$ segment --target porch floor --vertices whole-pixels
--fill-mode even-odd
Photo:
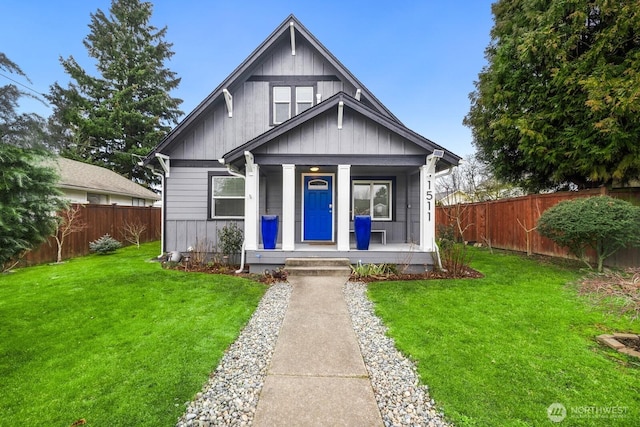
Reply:
[[[353,244],[349,251],[338,251],[335,243],[326,244],[304,243],[295,243],[295,250],[283,251],[280,245],[276,245],[276,249],[268,249],[246,250],[246,264],[250,266],[250,272],[259,273],[267,269],[274,269],[284,266],[286,258],[303,258],[307,257],[330,258],[348,258],[353,266],[359,262],[363,264],[395,264],[405,271],[410,272],[421,272],[432,269],[434,262],[434,255],[429,252],[421,252],[416,244],[390,243],[385,245],[378,243],[370,243],[369,250],[357,250]]]

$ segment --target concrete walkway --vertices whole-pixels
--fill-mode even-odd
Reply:
[[[255,426],[382,426],[383,422],[379,411],[341,289],[348,278],[348,273],[341,276],[290,276],[288,280],[293,287],[286,315],[278,338],[273,356],[258,403],[253,423]]]

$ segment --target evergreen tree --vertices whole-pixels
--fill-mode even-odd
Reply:
[[[20,97],[27,95],[12,84],[0,87],[0,271],[3,271],[8,261],[39,244],[52,234],[56,224],[55,213],[64,205],[55,186],[57,179],[54,169],[46,166],[46,158],[50,155],[40,137],[45,133],[42,127],[44,121],[37,115],[24,113],[20,114],[16,111]],[[20,76],[26,77],[20,68],[0,52],[0,70]]]
[[[637,0],[498,0],[492,7],[494,18],[491,43],[486,50],[487,65],[481,72],[471,95],[471,108],[463,123],[471,128],[480,159],[491,165],[497,178],[534,190],[572,183],[582,188],[630,181],[640,176],[640,61],[640,10]]]
[[[178,108],[182,101],[170,96],[170,91],[178,86],[180,79],[164,66],[164,62],[172,57],[171,44],[164,41],[167,28],[158,29],[149,23],[152,12],[152,3],[135,0],[112,0],[109,17],[99,9],[95,14],[91,14],[90,33],[83,42],[90,57],[94,58],[99,76],[93,76],[83,69],[73,57],[60,60],[65,70],[72,80],[66,89],[54,83],[48,98],[54,106],[53,120],[65,144],[62,154],[68,157],[105,167],[143,184],[153,182],[154,178],[149,170],[138,167],[139,156],[145,156],[168,132],[182,114]]]

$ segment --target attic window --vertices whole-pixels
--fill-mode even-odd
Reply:
[[[291,115],[291,87],[275,86],[273,89],[273,100],[274,104],[273,113],[273,119],[274,123],[281,123],[289,119]]]
[[[298,86],[294,85],[281,84],[279,85],[273,85],[272,96],[272,124],[280,124],[291,118],[293,114],[299,114],[310,108],[314,105],[315,87],[311,85]]]
[[[296,114],[302,113],[304,111],[312,107],[313,105],[313,87],[296,87]]]

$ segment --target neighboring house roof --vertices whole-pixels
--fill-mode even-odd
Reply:
[[[446,150],[441,146],[406,127],[397,121],[391,119],[343,92],[339,93],[290,119],[227,153],[223,157],[226,163],[243,162],[244,151],[252,151],[258,147],[290,131],[323,113],[330,110],[335,109],[337,118],[337,108],[341,101],[344,106],[364,116],[394,133],[412,142],[430,152],[437,149],[445,151],[443,159],[447,165],[454,165],[458,164],[460,157]]]
[[[292,22],[297,37],[302,37],[322,56],[334,67],[342,79],[349,82],[361,90],[360,102],[369,106],[373,110],[402,126],[401,122],[328,50],[300,23],[294,15],[289,15],[275,31],[238,67],[166,136],[162,142],[150,153],[144,161],[145,164],[153,161],[155,154],[163,152],[180,134],[183,130],[187,128],[206,110],[217,100],[224,96],[223,89],[232,89],[237,82],[242,82],[250,77],[254,71],[255,66],[284,38],[290,37],[290,30]]]
[[[67,189],[79,190],[104,194],[113,194],[151,200],[161,200],[159,195],[124,177],[108,169],[97,166],[61,157],[58,157],[54,162],[60,177],[58,188]]]
[[[472,198],[468,194],[461,190],[455,190],[454,192],[446,191],[437,193],[435,197],[437,202],[443,205],[450,205],[462,203],[468,203],[472,202]]]

